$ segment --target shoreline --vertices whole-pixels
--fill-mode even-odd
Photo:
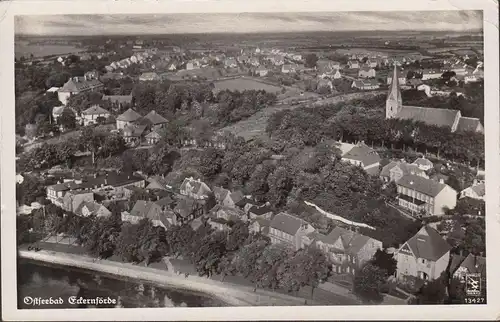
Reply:
[[[83,269],[141,281],[152,283],[160,287],[165,287],[197,293],[214,297],[230,306],[295,305],[303,305],[303,299],[281,294],[276,294],[263,290],[256,292],[246,290],[245,287],[216,281],[208,278],[190,275],[188,278],[171,272],[149,267],[135,265],[128,263],[121,263],[108,260],[96,260],[90,257],[53,251],[41,250],[37,252],[24,250],[18,250],[18,257],[20,258],[64,266]],[[265,300],[273,300],[271,302]]]

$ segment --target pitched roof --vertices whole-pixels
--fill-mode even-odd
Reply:
[[[217,187],[217,186],[213,188],[214,195],[217,200],[220,201],[224,200],[229,193],[230,195],[230,191],[221,187]]]
[[[158,74],[155,72],[146,72],[140,75],[141,80],[142,79],[155,79],[159,78]]]
[[[90,107],[82,112],[83,115],[92,115],[107,114],[111,114],[107,110],[103,108],[98,105],[94,105]]]
[[[181,185],[180,190],[184,190],[189,186],[193,187],[192,188],[192,192],[196,194],[200,193],[201,192],[203,194],[209,191],[211,191],[209,187],[203,182],[199,180],[196,180],[191,177],[189,178],[185,178],[182,184]],[[205,190],[206,191],[201,191],[201,190]]]
[[[372,149],[362,142],[355,146],[342,157],[343,158],[360,161],[362,162],[364,166],[367,166],[375,163],[380,162],[381,158],[376,151]]]
[[[130,95],[104,95],[102,98],[103,101],[107,101],[108,100],[112,102],[112,103],[123,104],[131,104],[132,102],[133,97],[132,94],[128,94]]]
[[[94,213],[99,210],[103,206],[93,201],[82,201],[75,211],[76,214],[82,214],[82,210],[85,206],[91,213]]]
[[[354,80],[354,82],[355,86],[359,88],[363,88],[365,86],[371,86],[378,85],[378,81],[375,79],[364,79],[362,80]]]
[[[273,211],[272,210],[269,206],[266,205],[258,207],[259,206],[253,206],[249,209],[249,213],[252,213],[258,216],[260,216],[266,214]]]
[[[337,226],[326,236],[323,238],[323,242],[326,242],[332,244],[336,242],[340,237],[342,242],[345,251],[351,253],[357,254],[362,247],[370,240],[370,237],[345,229],[341,227]]]
[[[158,205],[151,201],[138,200],[134,206],[130,213],[130,215],[135,216],[152,219],[158,219],[156,218],[150,218],[152,217],[150,213],[151,209],[157,208],[157,209],[159,213],[159,205]]]
[[[53,107],[52,113],[54,114],[52,115],[61,115],[63,112],[65,108],[64,104],[63,106],[57,106]]]
[[[485,184],[483,183],[479,183],[481,184],[474,185],[470,187],[478,196],[485,196]]]
[[[141,136],[144,132],[147,126],[145,125],[141,125],[137,124],[129,125],[128,124],[124,127],[123,132],[125,136],[133,137],[137,137]]]
[[[470,131],[475,132],[477,128],[481,125],[480,120],[477,118],[461,117],[459,120],[457,127],[457,131]]]
[[[380,175],[383,176],[388,177],[390,176],[390,172],[393,168],[397,166],[402,170],[403,174],[404,175],[408,175],[414,173],[414,174],[423,173],[424,171],[418,168],[419,167],[415,164],[409,164],[404,162],[398,161],[391,161],[391,162],[382,168]]]
[[[395,81],[391,81],[391,85],[389,89],[388,96],[387,100],[391,99],[394,100],[398,102],[402,102],[401,92],[400,91],[399,84],[398,69],[396,65],[394,65],[394,68],[393,73],[391,79]]]
[[[162,207],[165,206],[169,206],[173,204],[175,202],[171,197],[167,196],[156,201],[154,202],[158,205]]]
[[[486,271],[486,258],[481,256],[477,256],[470,253],[461,264],[460,267],[465,268],[467,269],[468,273],[480,273],[484,274]]]
[[[248,198],[245,197],[235,203],[235,205],[239,207],[243,207],[248,204],[253,204],[254,202],[254,201]]]
[[[69,92],[73,93],[76,92],[76,93],[85,91],[90,90],[97,87],[103,86],[103,83],[96,79],[85,80],[85,78],[83,77],[74,77],[69,80],[64,84],[62,88],[59,89],[59,92]]]
[[[435,197],[448,185],[437,182],[433,180],[410,174],[411,175],[405,175],[396,183],[400,186],[408,188],[424,194],[430,196]]]
[[[164,187],[166,187],[168,184],[168,182],[164,177],[160,176],[153,176],[149,178],[148,177],[148,182],[153,183],[153,182],[157,182],[160,185]]]
[[[428,225],[421,227],[420,231],[411,238],[406,242],[410,248],[417,258],[422,258],[433,261],[436,261],[449,251],[451,247],[440,235],[437,231]]]
[[[428,166],[432,167],[433,165],[433,163],[429,160],[424,157],[419,157],[412,163],[416,165]]]
[[[239,190],[236,191],[231,193],[230,196],[230,197],[233,201],[233,202],[237,203],[245,198],[244,197],[243,193]]]
[[[401,110],[397,113],[396,118],[403,119],[408,119],[412,120],[416,122],[424,122],[432,125],[451,128],[453,125],[457,116],[460,112],[457,110],[444,109],[436,108],[431,108],[411,106],[402,106]]]
[[[119,121],[132,122],[137,120],[141,118],[141,115],[132,109],[130,108],[122,114],[117,117],[118,122]]]
[[[154,125],[166,123],[169,121],[155,111],[153,110],[143,117],[146,119],[147,119]]]
[[[276,215],[271,221],[270,226],[275,229],[286,233],[290,235],[295,235],[304,222],[304,221],[298,218],[287,213],[282,212]]]

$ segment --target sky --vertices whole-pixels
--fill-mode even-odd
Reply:
[[[401,12],[388,11],[384,12],[342,12],[320,13],[274,13],[206,14],[106,15],[43,15],[17,16],[15,26],[16,34],[31,35],[66,35],[70,36],[81,35],[157,34],[198,33],[243,33],[311,31],[353,31],[376,30],[387,31],[410,30],[442,30],[459,32],[473,30],[482,30],[482,13],[478,11],[435,11]]]

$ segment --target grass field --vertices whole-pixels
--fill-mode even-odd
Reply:
[[[258,81],[250,77],[240,77],[242,78],[229,79],[218,81],[214,83],[215,89],[219,91],[226,90],[234,91],[255,90],[262,90],[273,93],[277,93],[281,91],[281,87],[268,84]]]

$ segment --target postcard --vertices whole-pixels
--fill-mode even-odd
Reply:
[[[495,254],[499,233],[500,124],[498,66],[498,5],[488,1],[368,1],[289,1],[285,2],[191,1],[174,2],[111,1],[28,1],[1,3],[1,103],[2,307],[4,320],[176,320],[447,319],[456,320],[495,319],[499,316],[498,271],[500,264]]]

